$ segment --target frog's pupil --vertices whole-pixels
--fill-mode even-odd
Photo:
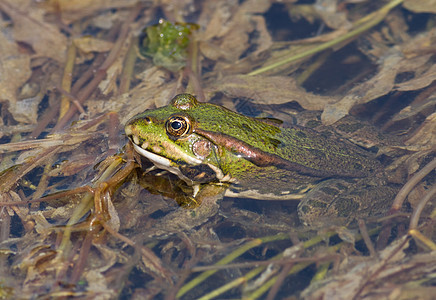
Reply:
[[[171,124],[172,129],[177,130],[178,130],[182,127],[182,123],[179,121],[173,121]]]

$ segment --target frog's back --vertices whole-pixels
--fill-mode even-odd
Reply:
[[[290,128],[283,128],[281,132],[277,135],[278,139],[282,141],[277,148],[277,154],[286,159],[303,165],[308,168],[324,172],[326,176],[363,177],[373,174],[381,168],[380,164],[374,154],[361,148],[345,139],[341,139],[335,136],[326,137],[318,132],[304,128],[295,126]]]

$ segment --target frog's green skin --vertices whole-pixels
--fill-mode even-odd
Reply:
[[[199,187],[204,183],[211,182],[234,183],[225,195],[230,196],[277,200],[302,198],[306,192],[318,183],[328,178],[365,178],[378,172],[380,165],[370,153],[345,140],[327,138],[314,131],[301,127],[282,128],[265,120],[248,117],[231,111],[220,106],[207,103],[200,103],[190,94],[182,94],[175,97],[168,106],[147,111],[134,117],[126,124],[125,131],[139,154],[146,157],[159,168],[167,170],[177,175],[189,185]]]
[[[148,26],[145,30],[146,36],[142,41],[141,49],[141,53],[152,58],[155,65],[164,67],[172,71],[176,71],[185,66],[190,38],[191,33],[199,27],[197,25],[188,23],[172,23],[166,20],[160,19],[158,24],[152,26]]]

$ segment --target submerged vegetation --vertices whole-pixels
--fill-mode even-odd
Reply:
[[[282,1],[256,0],[234,1],[137,1],[2,0],[0,4],[0,71],[0,108],[0,298],[62,297],[117,299],[202,299],[247,298],[283,299],[293,296],[306,299],[337,298],[349,299],[412,298],[424,299],[435,292],[436,256],[435,168],[436,118],[435,78],[436,8],[432,0],[348,1]],[[167,105],[174,95],[187,92],[195,94],[200,101],[211,102],[274,124],[295,124],[311,128],[326,136],[331,132],[377,154],[391,182],[400,188],[386,215],[363,218],[341,227],[327,222],[320,226],[303,226],[297,215],[298,201],[269,201],[223,198],[206,189],[202,204],[186,202],[186,195],[196,192],[177,177],[157,168],[134,152],[122,129],[129,119],[145,110]],[[180,208],[180,202],[191,209]]]

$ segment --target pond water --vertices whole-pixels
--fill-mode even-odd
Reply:
[[[434,289],[435,258],[430,254],[434,252],[435,135],[434,58],[434,8],[396,0],[380,2],[326,1],[185,1],[158,4],[140,1],[21,1],[1,2],[0,66],[9,77],[0,78],[1,102],[0,141],[0,299],[59,297],[117,299],[252,299],[387,298],[397,292],[420,297],[422,289]],[[171,98],[180,93],[194,94],[199,101],[221,106],[170,107]],[[143,112],[138,124],[128,120]],[[223,109],[222,106],[251,118],[246,118]],[[123,129],[126,124],[134,124],[127,132]]]

